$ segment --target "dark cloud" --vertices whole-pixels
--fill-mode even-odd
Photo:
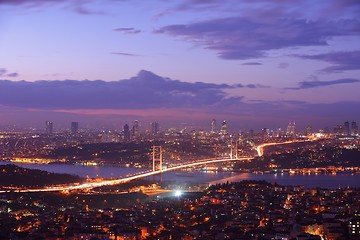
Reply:
[[[174,11],[180,11],[197,10],[195,11],[204,10],[217,9],[225,4],[225,5],[230,3],[234,0],[222,1],[222,4],[219,4],[220,2],[216,0],[187,0],[182,2],[181,2],[172,9],[169,10]]]
[[[345,78],[346,79],[341,79],[326,81],[303,81],[298,84],[299,86],[295,88],[286,88],[289,89],[296,90],[313,88],[329,86],[334,85],[342,84],[346,84],[359,83],[360,81],[359,79]]]
[[[65,2],[68,0],[0,0],[0,4],[9,5],[14,5],[31,4],[41,4],[52,3]]]
[[[349,70],[359,70],[360,68],[360,51],[346,51],[348,52],[342,51],[344,52],[336,52],[314,55],[295,55],[298,57],[306,59],[310,59],[324,61],[335,65],[322,69],[322,71],[327,72],[333,73],[334,72],[341,72]]]
[[[70,0],[0,0],[0,5],[16,6],[28,8],[43,8],[44,6],[51,5],[62,4],[66,7],[65,8],[73,11],[79,14],[88,15],[93,15],[104,14],[104,12],[93,10],[91,10],[85,6],[93,2],[95,2],[98,0],[78,0],[74,1]]]
[[[49,5],[61,4],[66,3],[71,3],[71,1],[67,0],[0,0],[0,5],[5,5],[18,7],[29,8],[40,8]]]
[[[102,11],[91,10],[85,6],[90,1],[75,1],[71,7],[76,13],[86,15],[102,15],[106,13]]]
[[[133,28],[115,28],[114,31],[126,33],[124,34],[137,34],[141,32],[141,30]]]
[[[241,84],[237,84],[233,86],[236,86],[234,87],[241,88],[252,88],[250,89],[259,88],[267,88],[266,86],[259,84],[245,84],[247,85]]]
[[[141,55],[129,53],[119,52],[112,52],[111,54],[124,56],[137,57],[141,56]]]
[[[19,74],[15,72],[9,73],[7,69],[3,68],[0,68],[0,77],[17,77],[18,75]]]
[[[273,16],[281,16],[288,15],[288,17],[301,17],[306,16],[313,18],[314,14],[318,18],[326,18],[334,16],[340,18],[344,16],[358,16],[360,12],[360,5],[358,0],[334,0],[330,1],[324,0],[317,0],[318,4],[314,4],[313,0],[298,0],[295,7],[293,2],[289,1],[275,0],[259,0],[255,1],[251,0],[227,0],[223,1],[213,0],[184,0],[182,1],[178,1],[175,5],[164,11],[161,15],[185,11],[216,11],[220,10],[225,13],[239,13],[242,15],[251,15],[255,17],[267,18],[268,16],[261,15],[265,13],[278,13]],[[307,11],[302,10],[306,7]]]
[[[4,68],[0,68],[0,76],[4,76],[6,73],[8,71]]]
[[[111,82],[107,82],[99,80],[95,81],[76,81],[72,80],[56,81],[40,81],[32,82],[22,81],[14,82],[4,80],[0,81],[0,105],[16,107],[43,109],[137,109],[160,108],[194,108],[215,106],[219,106],[223,105],[225,101],[234,103],[240,101],[240,98],[228,98],[223,89],[237,88],[237,86],[222,84],[214,84],[201,82],[191,83],[184,82],[161,77],[147,71],[141,71],[137,76],[129,79]],[[257,87],[248,85],[242,87]]]
[[[155,33],[165,34],[177,37],[181,37],[190,42],[198,46],[216,51],[221,59],[247,59],[265,57],[268,51],[273,50],[303,46],[326,46],[331,38],[338,36],[360,36],[360,20],[335,20],[331,21],[323,20],[317,20],[311,21],[304,19],[278,18],[268,21],[264,21],[243,17],[231,17],[184,24],[169,25],[157,29]]]
[[[243,97],[230,97],[226,94],[227,90],[259,87],[259,85],[245,84],[234,85],[206,83],[202,82],[190,83],[158,76],[148,71],[141,71],[138,75],[129,79],[111,82],[99,81],[76,81],[72,80],[56,81],[39,81],[33,82],[0,80],[0,112],[10,123],[25,121],[28,125],[30,121],[43,123],[45,118],[60,121],[71,121],[75,119],[86,122],[99,122],[113,121],[117,123],[126,119],[145,119],[153,121],[155,119],[178,122],[209,121],[213,118],[226,119],[231,129],[257,128],[276,128],[291,121],[304,124],[315,123],[327,124],[331,122],[335,124],[347,119],[360,119],[359,111],[353,111],[360,108],[360,102],[346,102],[313,104],[299,101],[265,101],[261,100],[246,102]],[[355,83],[360,81],[356,79],[340,80],[317,83],[305,82],[299,85],[303,88],[307,88],[344,83]]]
[[[258,62],[247,62],[245,63],[241,64],[243,65],[264,65],[262,63]]]
[[[10,73],[5,76],[9,77],[17,77],[18,75],[18,73],[17,73],[13,72],[15,73]]]

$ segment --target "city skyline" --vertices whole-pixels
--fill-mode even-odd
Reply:
[[[138,119],[142,122],[185,123],[209,128],[211,119],[228,122],[230,127],[241,129],[253,129],[285,127],[291,121],[303,128],[310,124],[315,128],[332,127],[347,121],[360,121],[360,98],[358,93],[360,66],[360,37],[359,20],[360,4],[355,1],[299,1],[295,3],[264,0],[255,3],[250,1],[197,1],[193,0],[152,2],[96,0],[86,1],[47,1],[27,0],[9,1],[0,1],[1,20],[0,63],[0,125],[22,124],[43,126],[43,121],[60,122],[80,121],[84,126],[109,125],[118,125]]]

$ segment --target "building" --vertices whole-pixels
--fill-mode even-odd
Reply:
[[[344,126],[342,125],[338,125],[334,127],[334,134],[338,136],[341,135],[345,134],[344,133]]]
[[[53,134],[53,122],[47,121],[45,122],[46,126],[46,133],[50,135],[51,134]]]
[[[350,136],[350,124],[347,120],[344,124],[343,135],[348,136]]]
[[[79,129],[79,123],[77,122],[71,122],[71,133],[73,134],[77,134]]]
[[[223,135],[227,133],[227,124],[225,120],[224,120],[221,125],[221,129],[220,133]]]
[[[211,123],[211,133],[215,133],[216,131],[216,121],[214,118]]]
[[[157,135],[159,131],[159,123],[157,122],[152,122],[151,125],[151,131],[153,135]]]
[[[135,120],[132,128],[132,135],[134,139],[137,139],[140,135],[140,128],[139,121],[137,120]]]
[[[287,127],[286,135],[289,136],[294,136],[296,133],[296,126],[295,122],[290,122]]]
[[[359,239],[360,237],[360,218],[359,216],[353,217],[355,218],[350,219],[348,227],[349,227],[349,234],[352,240],[353,239]]]
[[[101,135],[101,142],[105,143],[114,142],[120,142],[121,139],[119,134],[117,132],[113,131],[104,131]]]
[[[128,124],[125,124],[123,128],[124,140],[125,142],[130,141],[130,129]]]
[[[312,126],[308,125],[306,128],[306,135],[308,136],[312,135]]]
[[[359,132],[357,123],[354,121],[352,121],[351,124],[351,135],[354,136],[358,136]]]
[[[271,132],[269,128],[263,128],[262,131],[262,138],[265,140],[269,139],[271,135]]]

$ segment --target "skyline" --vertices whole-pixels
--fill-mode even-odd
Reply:
[[[13,124],[34,124],[48,121],[77,121],[90,125],[106,123],[110,125],[134,120],[179,123],[184,122],[208,126],[212,118],[225,120],[240,129],[285,127],[289,122],[295,122],[302,128],[309,124],[317,128],[341,124],[345,121],[360,121],[359,77],[360,69],[360,4],[356,1],[297,1],[295,5],[289,1],[262,0],[257,2],[228,0],[221,2],[210,0],[157,1],[153,2],[100,0],[74,1],[2,0],[0,4],[0,53],[0,125]]]

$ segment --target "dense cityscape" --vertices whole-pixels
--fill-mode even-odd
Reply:
[[[308,175],[360,175],[360,142],[357,123],[355,121],[337,125],[331,130],[313,130],[310,125],[301,133],[294,122],[289,123],[286,128],[273,130],[265,128],[258,132],[252,130],[229,132],[226,120],[218,124],[214,118],[209,124],[208,130],[170,129],[162,130],[157,122],[150,123],[150,129],[144,129],[137,119],[131,126],[126,123],[121,131],[82,129],[80,122],[72,122],[68,130],[55,131],[54,122],[46,121],[43,128],[29,131],[2,131],[1,138],[2,163],[0,172],[1,178],[1,237],[7,239],[206,239],[358,239],[360,235],[360,193],[358,187],[330,188],[319,187],[307,188],[300,184],[286,185],[260,180],[244,180],[239,182],[209,183],[192,182],[190,178],[200,172],[217,172],[265,174]],[[115,177],[123,180],[108,184],[105,177],[90,178],[23,168],[21,164],[48,165],[57,164],[93,167],[109,167],[131,169],[141,169],[141,172]],[[163,181],[161,177],[144,177],[149,173],[161,171],[198,162],[203,159],[209,164],[191,165],[175,172],[176,176],[181,176],[190,181]],[[220,163],[209,163],[215,159],[220,159]],[[156,161],[159,155],[162,162]],[[66,188],[72,185],[76,188]]]

